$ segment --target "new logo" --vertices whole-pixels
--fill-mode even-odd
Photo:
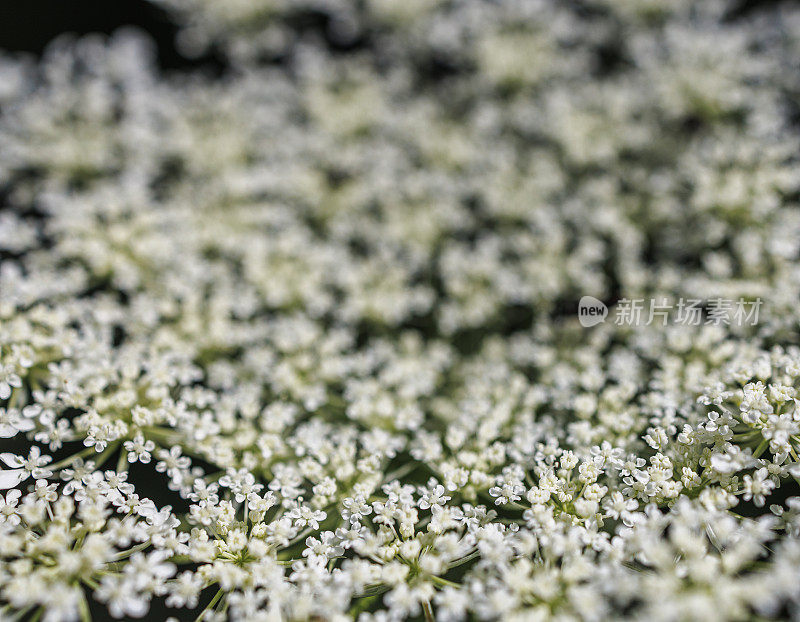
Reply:
[[[584,296],[579,300],[578,317],[580,324],[584,327],[592,327],[604,321],[608,314],[608,307],[601,301],[591,296]]]

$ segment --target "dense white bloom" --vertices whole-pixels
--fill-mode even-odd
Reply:
[[[658,620],[782,618],[800,611],[800,409],[800,220],[796,105],[800,12],[789,6],[742,7],[732,2],[441,0],[156,0],[180,22],[180,47],[192,54],[215,48],[225,64],[221,78],[160,71],[146,37],[132,32],[54,42],[38,62],[0,57],[0,585],[0,617],[72,622],[104,608],[112,617],[198,617],[208,620]],[[624,303],[651,297],[675,307],[675,321],[614,322]],[[584,329],[573,312],[584,294],[611,306],[606,322]],[[721,300],[762,303],[755,323],[719,315]]]

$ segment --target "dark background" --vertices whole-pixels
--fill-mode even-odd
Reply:
[[[40,56],[48,44],[56,37],[65,33],[84,34],[96,32],[109,34],[124,26],[134,26],[146,31],[155,42],[158,53],[158,64],[163,69],[189,69],[205,65],[219,65],[224,62],[218,54],[211,53],[196,59],[186,58],[177,51],[174,42],[178,27],[169,14],[160,8],[144,0],[0,0],[0,50],[8,52],[25,52]]]
[[[225,62],[221,55],[213,51],[197,59],[186,58],[176,48],[174,42],[178,27],[168,13],[144,0],[0,0],[0,51],[31,53],[38,56],[54,38],[63,33],[85,34],[95,32],[109,34],[123,26],[135,26],[147,32],[155,41],[158,52],[158,64],[163,69],[224,68]],[[741,0],[731,18],[736,19],[760,7],[780,4],[781,0]],[[800,0],[782,0],[787,3],[796,3]],[[324,29],[324,18],[317,23]],[[579,3],[583,0],[565,0]]]

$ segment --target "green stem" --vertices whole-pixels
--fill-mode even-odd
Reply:
[[[764,439],[758,446],[754,452],[752,457],[756,458],[760,457],[766,449],[769,443],[769,439]]]
[[[417,463],[412,461],[400,467],[386,475],[382,481],[382,483],[388,483],[396,479],[400,479],[414,470],[419,466]]]
[[[454,582],[435,575],[431,575],[430,578],[434,583],[444,586],[447,586],[456,588],[460,588],[462,586],[459,584]]]
[[[357,598],[373,598],[379,596],[385,592],[389,591],[390,587],[384,584],[376,584],[366,588]]]
[[[224,590],[220,589],[218,591],[209,603],[197,617],[194,622],[200,622],[203,618],[206,613],[212,610],[222,597],[224,593]]]
[[[116,471],[120,473],[127,470],[127,453],[123,448],[120,452],[120,455],[117,462]]]
[[[91,622],[92,618],[89,610],[88,601],[84,595],[79,602],[79,607],[81,622]]]
[[[379,593],[361,598],[349,609],[349,614],[352,619],[358,618],[359,614],[365,611],[382,595]]]
[[[113,560],[118,561],[124,559],[137,552],[145,549],[150,546],[151,542],[147,541],[134,546],[129,549],[116,554]]]
[[[90,447],[83,450],[78,453],[73,455],[58,462],[50,465],[46,468],[53,470],[57,470],[67,466],[79,459],[87,456],[95,452],[94,447]]]
[[[480,552],[476,550],[462,558],[448,564],[448,568],[454,568],[462,565],[471,561],[479,556]]]
[[[13,622],[15,622],[24,618],[28,611],[30,611],[30,607],[25,607],[14,615],[15,616],[8,618]],[[14,610],[9,606],[3,607],[3,611],[9,613]]]

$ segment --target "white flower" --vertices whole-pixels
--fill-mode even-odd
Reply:
[[[20,490],[10,490],[4,497],[0,494],[0,522],[6,522],[12,525],[17,525],[20,521],[20,517],[17,515],[16,510],[21,494]]]
[[[434,506],[441,506],[451,499],[451,497],[445,494],[445,487],[437,483],[434,479],[430,479],[427,487],[419,487],[420,498],[417,505],[422,509],[428,509]]]
[[[127,452],[127,461],[132,464],[138,461],[144,464],[151,462],[151,453],[155,448],[155,443],[151,440],[145,440],[142,434],[138,433],[134,438],[123,443],[124,448]]]
[[[745,501],[753,500],[756,506],[761,507],[765,504],[766,495],[770,493],[775,487],[775,483],[767,477],[768,473],[767,469],[762,468],[757,470],[752,476],[748,474],[743,476],[743,487],[744,493],[743,497]]]

